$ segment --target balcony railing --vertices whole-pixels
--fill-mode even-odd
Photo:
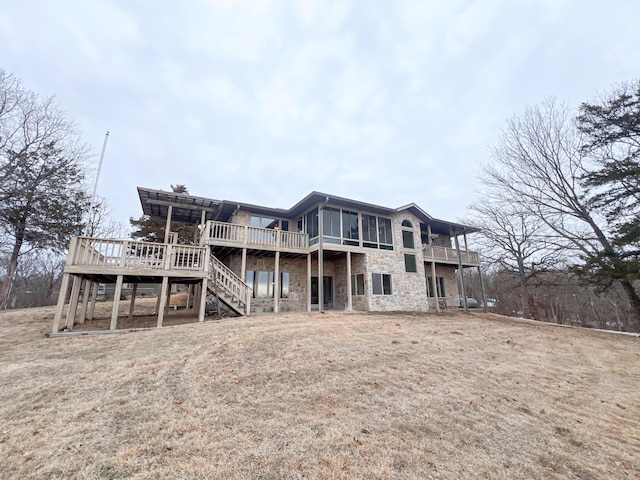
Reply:
[[[211,244],[216,244],[254,248],[262,248],[274,250],[283,250],[307,252],[309,246],[308,235],[304,233],[300,233],[271,229],[262,228],[244,225],[222,222],[208,221],[202,233],[200,240],[200,245]]]
[[[442,261],[452,263],[458,263],[458,254],[456,249],[441,246],[429,245],[423,245],[423,252],[425,261]],[[460,250],[460,254],[462,263],[468,265],[480,265],[479,253],[474,251]]]
[[[84,237],[73,237],[71,241],[67,266],[89,266],[111,268],[120,268],[166,270],[170,269],[207,272],[207,248],[194,246],[133,241],[129,240],[107,239]]]

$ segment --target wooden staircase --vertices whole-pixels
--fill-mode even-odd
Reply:
[[[241,316],[249,316],[250,312],[250,303],[253,290],[236,274],[219,260],[211,254],[210,258],[209,279],[207,287],[209,291],[215,295],[219,301],[226,305],[229,309]]]

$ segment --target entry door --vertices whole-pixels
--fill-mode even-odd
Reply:
[[[323,298],[324,296],[323,308],[332,308],[333,302],[333,276],[323,276]],[[318,277],[311,277],[311,301],[312,305],[318,305],[319,296],[318,287]]]

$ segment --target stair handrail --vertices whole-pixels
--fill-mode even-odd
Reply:
[[[244,306],[246,315],[249,315],[250,305],[250,300],[252,295],[253,289],[228,267],[213,255],[210,255],[210,267],[209,276],[214,281],[214,285],[223,289],[228,294],[238,302],[239,306]]]

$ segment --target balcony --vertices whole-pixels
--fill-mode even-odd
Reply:
[[[458,254],[455,249],[446,247],[431,245],[423,245],[423,253],[425,261],[434,261],[438,263],[448,263],[458,265]],[[480,258],[478,252],[464,250],[460,250],[461,262],[463,266],[480,266]]]
[[[309,238],[307,234],[256,227],[238,224],[214,221],[207,221],[200,238],[200,246],[210,245],[214,246],[299,253],[310,253]],[[448,247],[423,245],[424,260],[457,265],[458,261],[457,250]],[[480,265],[479,252],[460,250],[463,266],[476,266]],[[325,247],[349,250],[358,249],[363,252],[371,250],[357,246],[350,246],[326,244]]]
[[[278,251],[297,253],[309,253],[309,240],[307,234],[263,228],[223,222],[208,221],[200,238],[200,246],[207,245]]]
[[[189,276],[202,276],[207,273],[208,257],[207,248],[194,246],[144,242],[129,240],[107,239],[84,237],[72,237],[66,264],[65,271],[71,273],[114,274],[151,276],[171,273]]]

